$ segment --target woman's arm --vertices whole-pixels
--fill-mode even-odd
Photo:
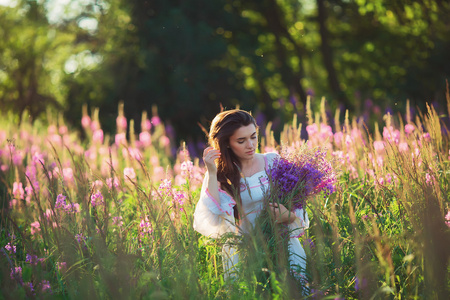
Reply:
[[[212,198],[219,202],[218,204],[220,205],[219,191],[219,187],[217,177],[217,167],[215,163],[215,160],[220,157],[221,154],[220,151],[215,149],[211,147],[207,147],[204,151],[203,155],[203,159],[205,163],[207,170],[207,174],[205,174],[207,182],[206,181],[208,191]]]

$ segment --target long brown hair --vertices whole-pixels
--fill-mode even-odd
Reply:
[[[217,177],[222,189],[228,192],[235,200],[238,207],[234,206],[234,215],[236,219],[239,219],[239,213],[238,211],[241,205],[240,188],[240,174],[241,164],[239,159],[230,148],[230,138],[239,128],[253,124],[257,128],[258,128],[255,120],[251,114],[245,111],[238,109],[222,111],[212,121],[208,138],[209,145],[216,149],[220,149],[221,155],[217,162]]]

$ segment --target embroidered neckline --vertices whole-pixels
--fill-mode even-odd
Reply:
[[[263,154],[264,162],[264,169],[253,174],[249,176],[245,176],[244,178],[241,178],[242,181],[242,179],[246,180],[245,179],[254,177],[254,176],[263,172],[267,172],[268,166],[267,154]]]

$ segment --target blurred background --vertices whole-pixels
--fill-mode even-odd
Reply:
[[[0,108],[2,114],[15,115],[18,123],[22,115],[33,120],[48,118],[48,111],[63,112],[66,122],[73,127],[81,127],[82,106],[87,105],[89,111],[99,107],[99,117],[104,131],[115,132],[119,103],[123,100],[126,119],[134,119],[138,131],[142,112],[160,116],[172,138],[194,143],[206,140],[199,124],[207,128],[211,120],[221,107],[228,108],[240,107],[251,111],[261,124],[271,120],[275,131],[296,114],[304,115],[306,99],[310,97],[312,106],[318,106],[322,97],[326,98],[329,111],[338,109],[366,119],[382,117],[386,111],[404,113],[408,98],[413,110],[424,109],[427,102],[434,105],[439,112],[446,113],[445,95],[446,80],[450,78],[450,1],[334,0],[218,0],[212,1],[202,0],[0,0]]]

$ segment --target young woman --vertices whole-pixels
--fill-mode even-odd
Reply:
[[[236,109],[220,112],[212,122],[209,134],[209,146],[203,151],[203,159],[207,169],[203,183],[201,194],[194,213],[194,229],[207,237],[217,238],[226,233],[249,233],[256,219],[263,206],[264,191],[267,191],[269,182],[266,171],[272,164],[279,154],[273,153],[260,154],[256,152],[258,145],[258,129],[255,119],[246,111]],[[273,216],[276,222],[288,224],[292,233],[289,243],[289,259],[292,270],[305,270],[305,253],[297,237],[309,226],[309,221],[305,211],[299,210],[290,212],[282,205],[270,204],[273,209]],[[237,249],[225,243],[222,250],[225,279],[235,275],[238,258]]]

